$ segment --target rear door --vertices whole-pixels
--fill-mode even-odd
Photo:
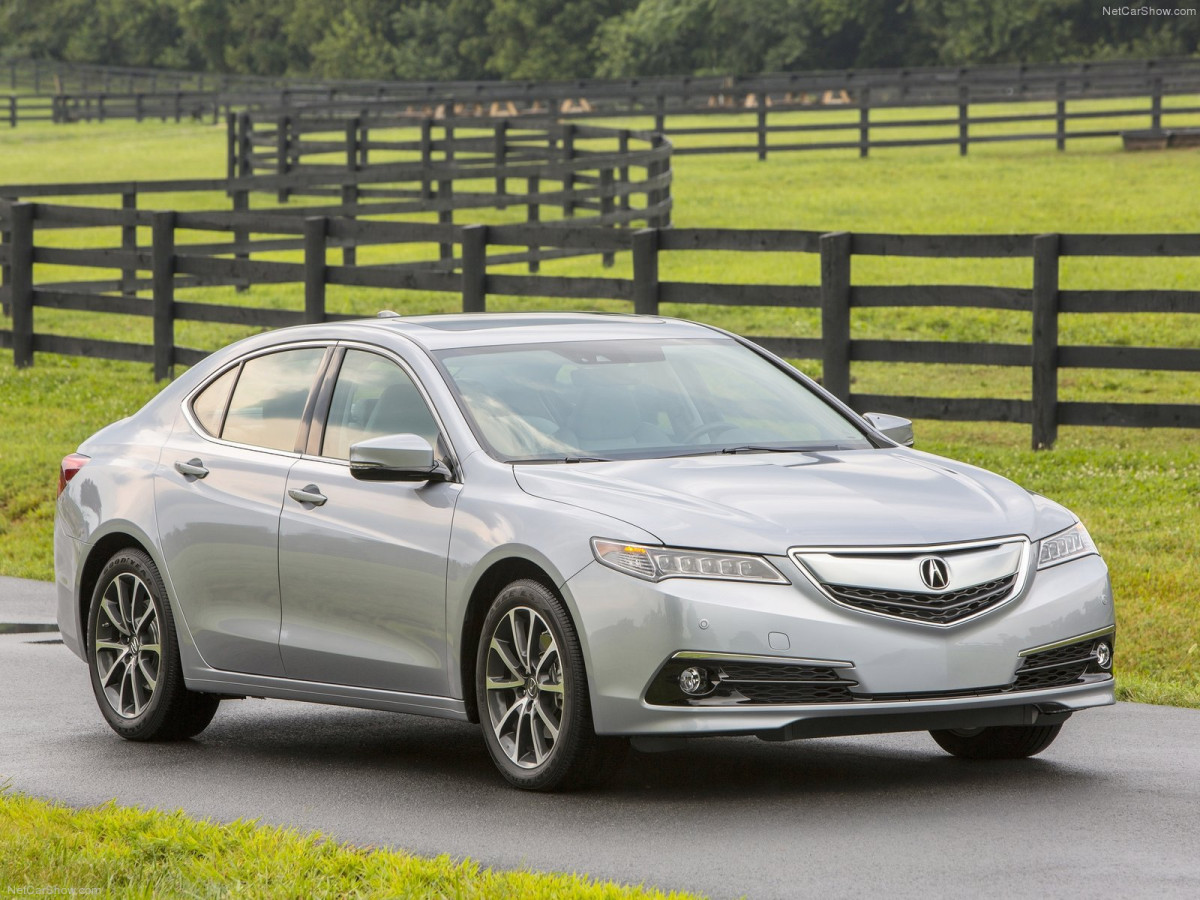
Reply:
[[[413,375],[395,358],[361,348],[345,349],[329,396],[320,403],[316,417],[328,419],[322,434],[315,421],[308,454],[289,470],[279,536],[283,621],[279,644],[288,677],[304,680],[443,696],[447,693],[446,574],[452,517],[461,485],[457,483],[359,481],[351,475],[348,462],[350,444],[372,437],[398,433],[419,434],[444,453],[449,452],[429,402]]]
[[[245,359],[208,382],[186,402],[162,454],[156,476],[155,504],[166,572],[197,648],[207,664],[216,669],[276,676],[285,674],[278,648],[281,610],[278,574],[278,526],[288,472],[297,461],[328,348],[322,344],[285,348]]]

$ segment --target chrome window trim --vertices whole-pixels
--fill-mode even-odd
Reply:
[[[1010,535],[990,539],[940,544],[891,546],[809,546],[788,548],[787,555],[800,572],[821,596],[841,608],[895,623],[944,629],[955,628],[997,611],[1021,596],[1029,582],[1033,567],[1033,549],[1037,544],[1024,535]],[[894,554],[936,554],[1003,545],[1008,543],[1021,543],[1023,547],[1013,587],[1003,599],[984,609],[956,621],[947,623],[928,622],[875,612],[845,603],[826,590],[814,573],[800,560],[804,553],[849,554],[868,556],[884,556]]]
[[[1093,639],[1108,636],[1115,634],[1116,627],[1113,625],[1087,633],[1026,649],[1019,652],[1017,657],[1026,657],[1038,653],[1052,650]]]
[[[192,403],[197,395],[231,369],[253,359],[274,353],[290,350],[314,348],[323,348],[328,352],[329,348],[336,346],[338,342],[332,339],[308,340],[295,343],[278,345],[253,351],[237,358],[221,368],[186,395],[181,402],[181,408],[185,419],[191,428],[199,437],[218,445],[233,448],[251,450],[294,459],[299,459],[303,455],[295,452],[230,441],[211,435],[199,424],[192,409]],[[227,401],[225,415],[228,415],[228,404],[232,398],[232,392]]]

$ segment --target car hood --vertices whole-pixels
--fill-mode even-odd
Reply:
[[[529,494],[601,513],[647,530],[668,545],[772,554],[797,546],[926,545],[1022,534],[1035,539],[1069,526],[1075,520],[1067,510],[985,470],[905,448],[830,452],[747,454],[589,463],[513,466],[518,485]],[[621,540],[619,534],[597,535]]]

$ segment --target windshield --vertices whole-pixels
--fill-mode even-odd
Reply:
[[[730,339],[652,339],[587,341],[452,349],[436,353],[451,378],[475,430],[493,456],[507,462],[578,461],[659,457],[726,452],[769,452],[779,450],[855,449],[871,447],[863,432],[799,382],[751,350]]]

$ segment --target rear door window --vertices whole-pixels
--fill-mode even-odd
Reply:
[[[325,347],[313,347],[281,351],[253,358],[245,362],[230,401],[221,436],[224,440],[276,450],[294,451],[308,398],[325,352]]]

